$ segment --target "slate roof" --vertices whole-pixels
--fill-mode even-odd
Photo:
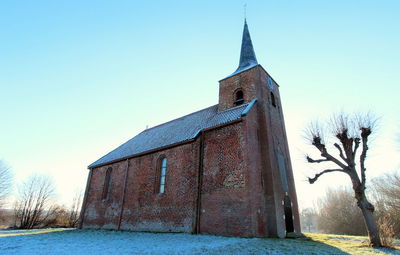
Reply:
[[[92,168],[98,166],[149,151],[162,147],[174,144],[196,138],[200,131],[212,127],[240,119],[248,113],[256,101],[256,98],[253,101],[233,108],[218,112],[218,104],[168,122],[143,131],[125,143],[88,166],[88,168]]]
[[[258,65],[258,62],[255,53],[253,45],[251,39],[246,20],[245,20],[242,38],[241,51],[240,56],[239,65],[235,72],[228,76],[223,79],[225,79],[234,75],[240,73]]]

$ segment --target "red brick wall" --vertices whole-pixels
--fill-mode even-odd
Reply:
[[[286,172],[289,185],[289,195],[292,201],[293,205],[294,224],[296,232],[300,232],[300,226],[298,212],[297,198],[291,165],[288,145],[279,90],[279,86],[275,83],[273,91],[268,85],[269,75],[260,65],[239,74],[220,81],[220,110],[224,110],[233,107],[235,91],[240,88],[244,91],[245,103],[257,97],[258,100],[256,105],[257,119],[250,125],[246,125],[251,128],[247,132],[253,127],[257,127],[256,135],[257,139],[255,140],[249,137],[249,148],[259,147],[260,154],[256,166],[249,168],[261,167],[263,191],[265,203],[265,225],[268,236],[285,236],[285,222],[283,216],[284,215],[282,203],[285,193],[283,190],[278,168],[277,156],[280,154],[285,158]],[[271,98],[270,94],[271,90],[274,94],[276,103],[276,107],[272,106]],[[249,160],[249,162],[254,162],[254,160]]]
[[[200,232],[205,233],[222,235],[249,236],[253,235],[251,217],[251,209],[249,205],[248,194],[247,190],[249,189],[248,179],[247,162],[244,151],[245,143],[243,136],[242,124],[240,123],[206,132],[204,136],[203,184],[202,188],[201,199]]]
[[[92,177],[88,191],[86,202],[86,206],[83,223],[83,228],[94,228],[115,229],[118,227],[118,223],[122,200],[122,195],[124,180],[124,175],[126,167],[126,161],[120,162],[93,169]],[[109,194],[107,199],[103,199],[103,190],[106,172],[109,167],[112,167],[111,180],[109,190]]]
[[[129,164],[120,229],[126,230],[166,232],[192,232],[194,224],[195,208],[195,200],[197,192],[198,150],[198,142],[194,142],[135,158],[129,159]],[[122,204],[127,160],[117,163],[93,169],[93,173],[89,189],[83,223],[83,228],[95,228],[118,229]],[[167,169],[165,193],[159,195],[160,158],[167,157]],[[113,167],[113,172],[111,182],[111,190],[109,199],[103,201],[102,196],[106,168]]]
[[[274,198],[276,207],[277,231],[278,236],[285,236],[285,228],[284,213],[282,203],[285,195],[278,169],[278,164],[277,159],[279,153],[285,158],[286,175],[288,182],[289,190],[288,194],[293,204],[292,208],[294,219],[294,227],[296,232],[300,233],[300,223],[298,211],[297,197],[290,157],[288,142],[286,133],[282,107],[278,84],[274,82],[274,88],[272,91],[267,83],[269,75],[264,69],[260,68],[259,67],[261,95],[260,106],[266,117],[266,128],[264,129],[269,139],[269,145],[273,152],[269,154],[270,158],[272,174],[274,181]],[[271,100],[271,91],[274,95],[276,104],[276,107],[273,106]]]
[[[258,72],[258,68],[253,68],[245,72],[240,73],[236,75],[220,81],[219,90],[219,103],[218,107],[219,111],[225,110],[234,107],[234,102],[236,99],[236,91],[241,90],[243,91],[244,103],[248,103],[253,99],[257,97],[256,92],[256,79],[257,75],[254,75]]]
[[[139,231],[176,232],[192,232],[193,229],[195,212],[194,208],[197,189],[198,154],[198,141],[140,157],[132,159],[131,162],[126,193],[126,200],[122,220],[121,229]],[[166,178],[165,193],[161,194],[158,193],[158,179],[160,174],[159,159],[164,156],[167,158],[167,171]]]

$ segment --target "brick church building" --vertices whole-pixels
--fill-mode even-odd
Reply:
[[[278,85],[257,61],[246,21],[245,20],[239,66],[235,72],[219,81],[219,100],[218,104],[171,121],[145,130],[117,148],[89,165],[89,173],[80,221],[80,228],[162,232],[179,232],[251,237],[284,237],[290,232],[300,233],[300,228],[297,199]]]

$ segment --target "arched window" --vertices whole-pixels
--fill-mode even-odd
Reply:
[[[236,99],[234,103],[235,107],[236,106],[240,105],[244,103],[244,95],[242,90],[238,90],[236,93]]]
[[[111,179],[112,169],[110,166],[106,171],[105,176],[103,188],[102,199],[104,200],[108,198],[110,190]]]
[[[160,174],[160,178],[159,193],[164,193],[165,191],[166,174],[167,168],[167,158],[164,157],[161,161]]]
[[[276,107],[276,103],[274,94],[272,93],[274,92],[269,93],[271,94],[271,102],[274,107]]]

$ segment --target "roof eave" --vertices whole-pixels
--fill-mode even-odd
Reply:
[[[197,139],[200,134],[200,133],[219,128],[237,123],[242,121],[243,114],[243,110],[241,117],[235,120],[230,121],[219,125],[203,129],[200,129],[192,139],[190,139],[176,143],[146,151],[128,156],[127,156],[110,161],[97,164],[91,163],[87,168],[90,170],[94,168],[100,167],[111,164],[128,159],[129,159],[153,153],[158,151],[167,149],[181,145],[193,142]],[[248,108],[247,106],[245,110]]]
[[[254,65],[246,66],[248,67],[238,69],[233,73],[218,81],[220,82],[234,76],[249,70],[258,66],[262,66],[259,64],[252,64]]]
[[[241,117],[243,117],[247,115],[250,111],[254,105],[257,101],[257,98],[254,98],[247,106],[243,111],[241,114]]]

